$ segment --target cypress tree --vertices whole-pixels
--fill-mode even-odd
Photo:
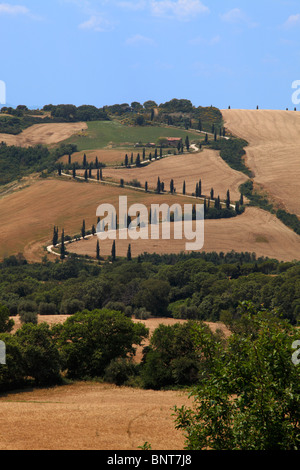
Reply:
[[[129,244],[127,254],[127,260],[130,261],[132,260],[131,248],[131,244]]]
[[[73,165],[73,171],[72,169],[73,173],[73,178],[76,178],[76,168],[74,163]]]
[[[148,192],[148,183],[146,180],[145,185],[145,192]]]
[[[205,137],[205,143],[208,143],[208,135],[206,132]]]
[[[83,167],[85,168],[87,165],[87,159],[86,154],[84,154],[83,159]]]
[[[240,201],[240,205],[243,206],[244,204],[244,199],[243,194],[241,194]]]
[[[88,179],[88,171],[89,170],[85,169],[84,177],[87,182]]]
[[[128,167],[129,163],[128,155],[126,153],[125,158],[125,167]]]
[[[52,242],[53,246],[56,246],[58,242],[58,226],[57,229],[54,225],[53,234],[53,238]]]
[[[96,155],[95,164],[95,168],[98,169],[99,165],[98,157]]]
[[[186,192],[186,183],[184,180],[183,185],[183,193],[185,196]]]
[[[100,178],[100,172],[98,168],[97,173],[97,179],[99,182]]]
[[[124,187],[124,179],[120,179],[120,186],[123,187]]]
[[[136,166],[139,167],[140,167],[141,162],[140,159],[140,154],[138,153],[136,160]]]
[[[145,148],[143,148],[143,160],[145,160],[146,155]]]
[[[96,233],[96,229],[94,224],[92,227],[92,234],[94,237]]]
[[[133,164],[133,158],[134,160],[133,154],[132,152],[131,155],[131,164]]]
[[[198,124],[198,130],[201,131],[202,131],[202,124],[201,119],[199,119]]]
[[[100,245],[99,240],[97,240],[96,251],[96,259],[99,260],[100,260]]]
[[[161,184],[160,179],[158,176],[157,185],[156,192],[159,193],[161,192]]]
[[[215,189],[211,188],[210,197],[212,201],[214,198],[214,190]]]
[[[60,163],[58,166],[58,175],[61,176],[62,171],[62,167]]]
[[[202,193],[202,182],[200,178],[199,183],[199,197],[201,197]]]
[[[230,207],[230,201],[231,203],[230,198],[230,192],[228,189],[227,193],[226,202],[226,208],[229,209]]]
[[[62,231],[61,241],[60,254],[60,258],[61,260],[65,259],[66,253],[65,249],[64,232],[64,228]]]
[[[85,220],[83,220],[81,231],[82,238],[84,239],[86,235],[85,222]]]
[[[155,152],[154,156],[155,160],[159,157],[158,156],[157,148],[155,148]]]
[[[198,197],[199,197],[199,185],[197,182],[195,190],[195,196]]]
[[[187,136],[186,135],[185,143],[187,150],[188,151],[189,151],[190,145],[189,141],[189,137]]]
[[[68,160],[68,164],[71,165],[71,156],[69,153]]]
[[[102,169],[100,169],[100,180],[103,180]]]
[[[174,190],[174,181],[175,180],[171,179],[170,184],[170,193],[173,194]]]
[[[113,263],[116,259],[116,243],[114,239],[112,246],[111,255]]]
[[[163,155],[162,146],[160,148],[160,157],[161,159]]]
[[[92,178],[92,165],[90,165],[89,168],[89,178]]]

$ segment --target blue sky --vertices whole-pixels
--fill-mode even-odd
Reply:
[[[196,106],[214,105],[220,108],[254,108],[257,104],[266,109],[292,109],[292,82],[300,79],[300,2],[291,0],[68,0],[21,0],[0,2],[0,79],[6,83],[7,103],[14,106],[22,104],[32,107],[53,103],[92,104],[98,107],[118,103],[144,102],[150,99],[155,100],[158,104],[174,98],[190,99]]]

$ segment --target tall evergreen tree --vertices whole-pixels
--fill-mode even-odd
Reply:
[[[231,200],[230,199],[230,192],[228,189],[226,199],[226,208],[229,209],[230,207]]]
[[[146,180],[145,185],[145,192],[148,192],[148,183]]]
[[[100,170],[100,180],[102,181],[103,180],[102,167]]]
[[[162,158],[163,154],[162,146],[160,146],[160,158]]]
[[[53,246],[56,246],[58,243],[58,227],[55,227],[54,225],[53,234],[53,238],[52,242]]]
[[[97,173],[97,179],[99,182],[100,178],[100,172],[98,168]]]
[[[64,260],[66,256],[65,243],[64,228],[62,231],[61,241],[60,252],[60,259],[63,260]]]
[[[139,167],[140,167],[141,163],[140,156],[139,152],[136,159],[136,166]]]
[[[111,255],[111,257],[113,262],[116,261],[116,243],[114,239],[112,246]]]
[[[174,192],[174,181],[175,180],[171,179],[170,184],[170,193],[173,194]]]
[[[183,185],[183,193],[185,196],[186,192],[186,183],[184,180]]]
[[[201,119],[199,119],[198,124],[198,130],[201,131],[202,131],[202,124]]]
[[[84,177],[87,182],[88,178],[88,171],[89,170],[85,169],[84,176]]]
[[[82,238],[85,238],[86,235],[85,220],[83,220],[81,231]]]
[[[61,163],[59,163],[58,168],[58,175],[61,176],[62,171],[62,167]]]
[[[131,248],[131,244],[129,244],[127,254],[127,260],[130,261],[132,260]]]
[[[160,179],[158,176],[157,185],[156,192],[159,193],[161,192],[161,184]]]
[[[211,188],[210,197],[212,201],[214,198],[214,190],[215,189]]]
[[[76,167],[74,163],[73,165],[73,169],[72,170],[74,180],[76,177]]]
[[[68,160],[68,164],[71,165],[71,156],[69,153]]]
[[[87,164],[87,159],[86,154],[84,154],[83,159],[83,167],[86,168]]]
[[[200,178],[199,183],[199,197],[201,197],[202,193],[202,182]]]
[[[144,147],[143,150],[143,158],[142,156],[143,160],[144,161],[146,157],[146,152]]]
[[[189,151],[190,145],[189,138],[190,137],[186,136],[185,143],[185,145],[187,149],[187,151]]]
[[[96,155],[95,162],[95,168],[98,169],[99,167],[99,163],[98,158]]]
[[[100,246],[99,239],[97,240],[96,251],[96,259],[99,260],[100,260]]]
[[[127,153],[125,156],[125,167],[128,167],[129,165],[129,161]]]

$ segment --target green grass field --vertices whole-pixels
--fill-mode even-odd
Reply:
[[[84,135],[75,135],[65,141],[65,143],[77,144],[78,151],[104,148],[110,145],[114,147],[130,147],[139,142],[145,144],[149,142],[156,142],[159,137],[181,137],[184,141],[187,135],[189,135],[190,142],[194,139],[200,140],[205,136],[195,132],[172,128],[155,126],[150,126],[146,127],[138,126],[135,127],[125,126],[115,121],[95,121],[88,123],[88,130],[82,133]]]

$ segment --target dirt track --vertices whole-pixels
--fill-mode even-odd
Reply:
[[[292,111],[254,110],[232,110],[222,110],[226,126],[234,135],[246,139],[250,145],[246,148],[246,163],[255,175],[255,182],[261,184],[274,200],[288,211],[300,215],[300,150],[300,113]]]
[[[34,125],[26,129],[18,135],[0,134],[0,142],[4,141],[9,145],[24,147],[34,146],[39,144],[44,145],[48,145],[55,144],[69,138],[75,133],[79,132],[84,129],[87,129],[87,124],[82,122],[75,123],[47,123]]]

